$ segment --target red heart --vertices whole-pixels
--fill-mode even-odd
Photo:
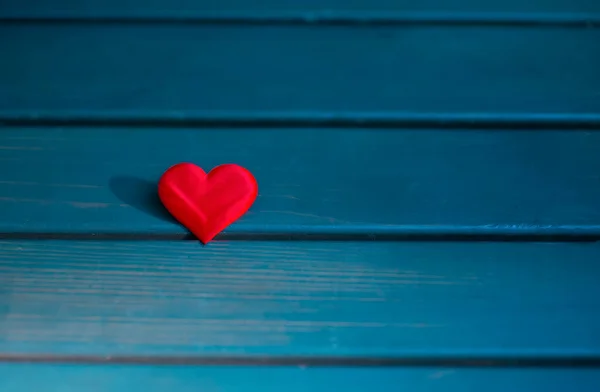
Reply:
[[[216,167],[207,174],[199,167],[190,163],[180,163],[169,168],[162,176],[158,185],[158,191],[161,201],[171,214],[205,244],[209,242],[220,232],[243,215],[250,207],[256,199],[258,192],[258,186],[254,177],[246,168],[233,164],[225,164]]]

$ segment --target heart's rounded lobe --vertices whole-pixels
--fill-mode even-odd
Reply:
[[[209,242],[219,233],[239,218],[248,210],[255,200],[258,194],[258,187],[255,177],[246,169],[236,164],[224,164],[216,167],[207,174],[199,167],[190,163],[180,163],[171,167],[164,173],[159,181],[158,188],[159,197],[166,208],[176,219],[193,233],[199,240],[205,244]]]

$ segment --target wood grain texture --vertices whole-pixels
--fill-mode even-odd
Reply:
[[[215,242],[204,248],[193,241],[165,242],[118,242],[10,241],[0,243],[0,352],[5,354],[150,355],[232,355],[445,358],[597,358],[600,354],[600,289],[596,281],[600,270],[600,246],[596,244],[554,243],[473,243]]]
[[[0,27],[2,61],[0,65],[0,118],[21,117],[36,121],[48,116],[79,116],[97,118],[168,118],[176,123],[191,118],[253,119],[320,119],[343,118],[364,121],[380,118],[402,119],[423,116],[429,121],[447,121],[453,118],[532,119],[537,117],[584,119],[589,115],[598,123],[600,74],[600,28],[553,28],[421,25],[365,27],[336,26],[314,27],[299,26],[181,25],[111,23],[104,25],[77,23],[56,24],[2,23]]]
[[[199,15],[236,13],[253,15],[267,15],[271,13],[305,13],[309,15],[320,12],[329,14],[344,13],[364,14],[366,12],[388,13],[425,12],[479,12],[502,13],[600,13],[600,6],[596,0],[539,0],[524,2],[518,0],[458,1],[449,2],[441,0],[425,0],[417,2],[392,0],[309,0],[298,1],[290,0],[262,0],[258,1],[238,0],[180,0],[176,1],[162,0],[59,0],[55,1],[41,0],[1,0],[0,5],[0,16],[48,16],[59,15],[92,16],[104,15],[127,16],[186,14],[195,16]]]
[[[0,388],[5,392],[39,391],[44,392],[78,392],[82,391],[97,392],[161,392],[171,389],[179,391],[233,392],[252,391],[278,392],[282,390],[293,392],[317,391],[324,392],[333,390],[358,392],[368,391],[396,391],[400,389],[415,392],[469,391],[484,390],[491,392],[530,391],[563,392],[575,388],[579,392],[596,392],[600,387],[600,374],[598,370],[588,369],[581,370],[555,369],[548,371],[541,369],[508,369],[503,371],[442,368],[408,369],[313,369],[225,368],[164,367],[156,366],[109,366],[93,367],[58,365],[4,365],[0,366]]]
[[[157,180],[168,167],[182,161],[194,162],[207,170],[221,163],[237,163],[252,171],[259,182],[259,197],[247,215],[226,230],[230,234],[278,233],[282,234],[447,235],[479,235],[600,234],[600,133],[581,131],[442,130],[430,129],[407,130],[347,129],[145,129],[117,128],[6,128],[0,134],[0,232],[183,234],[187,232],[168,215],[157,198]]]

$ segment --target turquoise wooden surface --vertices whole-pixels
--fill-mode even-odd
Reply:
[[[203,247],[195,241],[157,242],[123,242],[5,241],[0,244],[0,310],[0,352],[110,356],[115,355],[228,355],[325,356],[464,359],[481,357],[496,359],[598,358],[600,352],[600,287],[597,283],[600,270],[600,244],[579,243],[309,242],[215,242]]]
[[[383,122],[399,123],[415,119],[427,123],[477,120],[532,123],[557,121],[597,125],[599,120],[598,87],[600,83],[600,29],[470,25],[462,26],[419,25],[379,26],[260,26],[197,24],[160,24],[10,23],[0,23],[0,52],[4,58],[0,66],[0,120],[19,118],[38,122],[45,119],[78,117],[94,122],[136,119],[140,121],[163,120],[179,123],[191,120],[206,121],[274,121],[289,124],[300,121]]]
[[[258,391],[278,392],[284,389],[291,392],[304,392],[308,390],[319,392],[334,390],[360,392],[367,390],[391,392],[401,390],[418,392],[467,391],[485,390],[491,392],[520,391],[533,391],[562,392],[576,388],[580,392],[596,392],[600,386],[600,374],[593,370],[554,369],[550,372],[539,369],[507,369],[503,370],[438,368],[400,369],[334,369],[236,368],[218,368],[168,367],[116,366],[94,367],[59,365],[32,366],[26,365],[0,365],[0,388],[6,392],[20,392],[24,390],[33,390],[46,392],[115,391],[133,391],[162,392],[169,389],[185,392],[191,391],[222,392]]]
[[[0,366],[0,391],[159,391],[164,389],[222,391],[286,390],[535,391],[600,391],[600,298],[599,294],[600,148],[600,2],[594,0],[474,1],[309,0],[303,1],[113,0],[0,1],[0,202]],[[230,161],[250,168],[259,180],[260,196],[250,213],[205,248],[195,241],[182,241],[187,232],[166,215],[155,195],[156,180],[168,166],[186,159],[208,168]],[[189,366],[163,366],[184,361]]]
[[[225,232],[232,234],[255,235],[260,233],[343,235],[440,235],[600,235],[600,133],[579,130],[551,131],[408,129],[383,130],[371,129],[214,129],[46,128],[6,127],[0,135],[0,231],[39,233],[124,233],[182,235],[187,232],[169,217],[156,196],[156,182],[165,169],[175,162],[192,161],[207,169],[226,162],[234,162],[249,168],[258,179],[260,195],[250,212]]]
[[[58,15],[70,15],[76,17],[94,17],[108,15],[134,17],[151,15],[161,17],[174,15],[189,16],[238,14],[246,17],[272,15],[289,15],[306,13],[307,17],[322,14],[326,15],[349,14],[357,18],[372,13],[388,17],[396,13],[403,14],[414,12],[438,13],[451,12],[471,13],[486,12],[497,18],[501,17],[506,13],[511,13],[514,19],[534,13],[545,15],[549,14],[562,17],[574,14],[600,14],[600,6],[596,0],[539,0],[524,2],[517,0],[458,1],[428,0],[419,1],[379,0],[305,0],[301,1],[281,0],[263,0],[257,1],[235,0],[180,0],[176,1],[162,0],[56,0],[51,2],[46,0],[35,0],[21,1],[1,0],[0,5],[0,16],[36,16],[47,18]]]

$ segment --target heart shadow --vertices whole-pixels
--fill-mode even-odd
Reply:
[[[145,213],[165,221],[176,223],[176,221],[164,206],[160,200],[158,193],[158,186],[156,182],[132,176],[115,176],[109,179],[109,188],[116,197],[124,203],[129,205]]]

